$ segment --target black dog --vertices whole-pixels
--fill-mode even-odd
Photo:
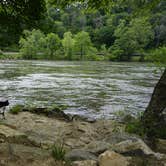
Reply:
[[[2,108],[2,110],[0,110],[0,114],[2,114],[2,115],[5,120],[5,112],[6,106],[10,105],[9,104],[8,100],[4,101],[0,101],[0,108]]]

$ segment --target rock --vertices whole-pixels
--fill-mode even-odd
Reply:
[[[34,121],[37,123],[46,123],[46,121],[41,119],[39,119]]]
[[[37,165],[44,166],[50,166],[55,165],[54,160],[51,156],[49,152],[36,147],[31,147],[23,145],[17,144],[2,143],[1,145],[0,143],[0,165],[3,164],[5,165],[3,166],[26,166],[39,166]]]
[[[61,119],[69,121],[71,121],[71,117],[62,111],[60,107],[58,107],[51,109],[51,110],[47,108],[29,108],[31,109],[26,108],[22,109],[22,111],[29,112],[37,114],[42,114],[48,117]]]
[[[85,160],[83,161],[76,161],[72,163],[72,166],[97,166],[97,161],[91,160]]]
[[[156,149],[154,149],[158,152],[162,153],[166,153],[166,139],[157,139],[156,142]]]
[[[92,123],[96,122],[96,119],[88,117],[77,115],[73,115],[72,117],[71,115],[71,118],[74,122],[75,120],[79,121],[83,121],[87,122]]]
[[[104,141],[109,143],[112,144],[116,144],[123,141],[130,140],[135,141],[140,137],[126,133],[122,132],[124,133],[118,132],[113,132],[115,133],[111,133],[108,135],[107,136],[104,140]]]
[[[75,149],[71,151],[66,154],[65,157],[67,159],[73,161],[88,160],[97,160],[97,157],[93,154],[87,151],[80,149]]]
[[[153,155],[157,157],[158,158],[160,158],[161,157],[159,153],[156,153],[151,150],[141,139],[137,139],[136,141],[132,140],[128,140],[120,142],[121,143],[116,144],[112,147],[114,151],[115,151],[122,154],[129,155],[137,155],[141,156],[148,155]]]
[[[110,148],[110,144],[106,142],[102,141],[94,141],[90,143],[86,146],[86,148],[85,149],[90,152],[94,153],[98,155],[102,153]]]
[[[27,135],[26,134],[19,131],[17,131],[17,130],[5,125],[0,125],[0,142],[5,142],[14,143],[23,144],[31,146],[40,146],[40,145],[33,141],[29,139]]]
[[[99,166],[128,166],[129,164],[128,159],[119,154],[114,152],[115,151],[106,151],[100,155],[98,159],[99,161]]]

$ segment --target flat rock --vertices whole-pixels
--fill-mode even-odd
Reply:
[[[32,140],[30,139],[29,139],[27,135],[26,134],[19,131],[8,126],[4,125],[0,125],[0,142],[5,142],[14,143],[23,144],[31,146],[41,146]]]
[[[93,154],[87,151],[80,149],[75,149],[69,152],[65,155],[65,158],[72,161],[76,161],[87,160],[97,160],[97,157]]]
[[[90,143],[86,146],[86,148],[85,149],[89,151],[98,155],[102,153],[110,148],[110,144],[106,142],[102,141],[94,141]]]
[[[0,165],[9,166],[30,166],[30,165],[35,166],[39,165],[42,166],[51,166],[54,164],[54,160],[51,156],[49,152],[42,149],[36,147],[32,147],[23,145],[17,144],[1,143],[0,146]]]
[[[128,166],[129,164],[128,159],[117,153],[113,151],[106,151],[100,155],[98,159],[99,161],[99,166]]]

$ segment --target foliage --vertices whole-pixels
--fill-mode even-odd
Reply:
[[[47,35],[45,39],[46,41],[46,55],[47,53],[51,60],[52,58],[53,60],[53,56],[54,56],[56,52],[59,48],[61,44],[61,41],[57,34],[51,33],[47,34]]]
[[[8,6],[3,4],[2,9],[0,12],[0,16],[3,16],[5,10],[6,10],[12,21],[0,24],[0,49],[5,50],[4,46],[9,48],[13,45],[17,45],[17,41],[23,29],[29,29],[30,32],[33,26],[37,28],[45,36],[40,38],[37,42],[33,42],[34,38],[30,34],[29,39],[25,42],[21,39],[26,39],[25,35],[20,39],[21,53],[23,54],[23,58],[30,59],[57,59],[64,60],[62,59],[73,60],[107,60],[109,59],[114,61],[125,60],[129,61],[134,59],[135,54],[140,54],[140,52],[164,46],[166,42],[165,28],[166,24],[165,19],[165,7],[166,3],[162,0],[143,1],[138,0],[126,1],[109,1],[105,0],[97,1],[89,1],[80,0],[79,3],[74,0],[66,1],[47,0],[47,1],[40,0],[34,1],[30,0],[16,1],[12,1],[13,5],[7,0]],[[107,51],[101,50],[101,45],[105,45]],[[82,32],[86,32],[88,35],[79,36]],[[30,5],[32,10],[30,10],[26,5],[26,3]],[[96,56],[96,53],[104,55],[105,56]],[[47,13],[45,11],[45,1],[46,3]],[[96,8],[92,10],[87,10],[87,8]],[[109,9],[107,12],[101,8]],[[18,10],[22,13],[22,15],[19,15]],[[142,13],[137,12],[138,8]],[[38,9],[35,8],[38,3]],[[82,42],[86,43],[86,45],[80,43]],[[142,55],[141,57],[142,61],[144,59]],[[58,7],[63,5],[63,8]],[[11,13],[12,9],[14,13]]]
[[[23,56],[23,58],[28,59],[36,59],[37,57],[36,58],[37,53],[43,51],[42,49],[44,44],[45,45],[46,44],[44,39],[42,39],[46,36],[39,30],[35,30],[35,29],[31,31],[25,30],[23,34],[25,36],[21,37],[21,38],[19,42],[20,46],[20,52]]]
[[[146,60],[154,62],[159,65],[162,66],[164,65],[165,67],[166,63],[166,47],[164,46],[162,47],[160,47],[154,50],[151,50],[149,54],[146,58]]]
[[[38,20],[42,18],[45,12],[45,0],[11,0],[1,0],[0,7],[0,41],[3,43],[0,43],[1,46],[7,46],[14,43],[17,43],[22,32],[22,30],[31,27],[36,27],[37,25]]]
[[[17,114],[22,111],[23,106],[21,105],[17,105],[13,106],[10,110],[10,113],[15,114]]]
[[[127,123],[125,129],[125,131],[129,133],[133,133],[138,135],[143,136],[145,135],[145,130],[142,123],[140,119],[136,119],[132,121]]]
[[[66,152],[64,148],[63,144],[58,145],[54,144],[52,147],[52,155],[55,160],[59,160],[64,161],[65,160],[65,156]]]
[[[66,32],[65,34],[64,32],[64,37],[62,41],[62,44],[64,49],[65,55],[66,56],[68,60],[72,60],[73,53],[74,49],[75,41],[72,37],[72,33],[70,32]]]
[[[87,55],[89,51],[90,53],[92,50],[93,49],[91,40],[89,35],[88,32],[82,31],[81,32],[77,33],[74,38],[75,42],[75,50],[79,55],[80,53],[80,58],[81,60],[85,59],[85,55]]]
[[[152,29],[150,24],[146,18],[135,18],[130,21],[129,25],[124,21],[126,20],[121,20],[121,21],[114,33],[114,34],[116,38],[114,45],[113,44],[112,48],[117,48],[112,50],[114,50],[113,53],[115,56],[119,57],[119,61],[123,59],[123,56],[127,56],[127,60],[130,60],[131,56],[138,51],[139,51],[142,49],[146,48],[146,47],[153,38],[153,34]]]

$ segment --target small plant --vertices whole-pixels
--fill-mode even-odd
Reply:
[[[21,112],[23,107],[20,105],[16,105],[14,106],[10,109],[10,113],[15,114],[19,114],[17,113]]]
[[[125,129],[126,132],[131,133],[137,134],[141,136],[144,136],[145,134],[145,130],[142,123],[140,119],[136,119],[132,121],[127,123]]]
[[[64,148],[63,144],[58,145],[54,144],[52,148],[52,155],[54,159],[60,161],[64,161],[65,160],[65,156],[66,152]]]

